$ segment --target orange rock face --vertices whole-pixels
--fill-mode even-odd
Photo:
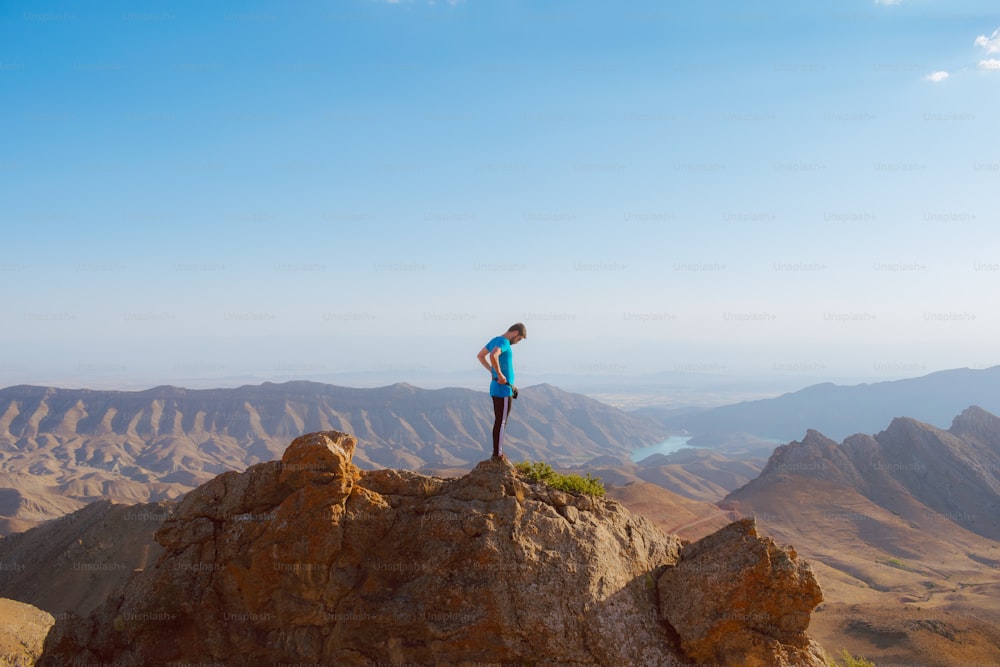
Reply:
[[[808,565],[799,561],[793,550],[779,548],[772,539],[758,536],[754,519],[744,519],[685,547],[677,564],[664,572],[658,582],[661,611],[680,636],[682,646],[687,655],[701,663],[738,666],[825,666],[821,649],[805,634],[812,610],[822,601],[821,589]]]
[[[508,463],[486,461],[462,478],[441,479],[398,470],[358,471],[351,462],[355,439],[343,433],[327,432],[298,437],[281,460],[254,466],[243,473],[226,473],[190,493],[156,536],[165,551],[154,566],[134,575],[125,588],[89,617],[61,620],[49,637],[42,664],[58,665],[68,661],[144,664],[176,663],[369,665],[374,664],[470,665],[495,663],[532,664],[677,665],[685,660],[669,626],[657,612],[657,579],[677,561],[683,544],[611,500],[592,498],[525,483]]]

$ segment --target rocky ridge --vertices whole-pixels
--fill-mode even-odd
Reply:
[[[873,435],[855,434],[839,444],[815,430],[809,430],[802,440],[777,447],[759,476],[730,494],[721,505],[729,508],[789,479],[803,478],[854,490],[869,501],[919,526],[934,520],[949,520],[967,530],[994,540],[1000,539],[1000,418],[977,406],[971,406],[955,417],[948,431],[908,417],[895,418],[885,430]]]
[[[818,588],[808,566],[744,527],[738,530],[740,543],[758,544],[753,567],[726,565],[726,557],[707,568],[704,541],[687,545],[611,500],[561,492],[541,484],[526,484],[507,462],[484,461],[463,478],[443,479],[397,470],[361,471],[350,462],[357,441],[341,432],[326,432],[297,437],[280,460],[256,465],[243,473],[226,473],[188,494],[155,535],[164,552],[153,566],[136,573],[122,590],[89,616],[60,618],[47,641],[41,665],[69,662],[274,664],[280,662],[355,665],[394,663],[469,665],[480,663],[681,665],[707,650],[703,635],[731,583],[741,581],[751,598],[793,601],[774,621],[758,622],[768,610],[742,611],[723,620],[749,633],[773,665],[823,665],[802,624],[817,601]],[[687,592],[693,585],[717,601],[700,622],[671,611],[700,603]],[[748,664],[746,646],[722,646],[712,658],[719,665]],[[795,577],[742,577],[741,573],[773,570],[775,562],[798,573]],[[725,583],[715,575],[727,571]]]

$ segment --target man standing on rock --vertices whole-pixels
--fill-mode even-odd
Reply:
[[[503,439],[506,422],[512,406],[512,399],[518,395],[514,383],[515,379],[511,346],[526,338],[526,329],[523,323],[515,323],[503,334],[491,339],[478,354],[478,360],[492,375],[490,389],[495,415],[493,430],[493,459],[503,459]]]

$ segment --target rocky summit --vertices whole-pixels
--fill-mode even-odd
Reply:
[[[273,665],[283,663],[341,665],[400,664],[447,665],[507,664],[642,665],[720,664],[822,665],[816,648],[804,634],[811,610],[822,599],[814,577],[794,553],[757,536],[752,523],[737,524],[691,545],[665,533],[613,500],[563,492],[525,481],[507,461],[485,461],[464,477],[445,479],[397,470],[361,471],[351,461],[356,442],[350,435],[332,431],[303,435],[292,442],[280,461],[257,464],[242,473],[226,472],[188,494],[155,535],[163,550],[155,564],[138,572],[90,615],[60,618],[47,639],[41,665],[80,663]]]

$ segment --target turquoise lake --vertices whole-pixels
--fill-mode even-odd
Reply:
[[[692,436],[671,436],[666,440],[657,444],[633,450],[631,454],[631,461],[637,462],[653,454],[670,454],[686,447]]]

